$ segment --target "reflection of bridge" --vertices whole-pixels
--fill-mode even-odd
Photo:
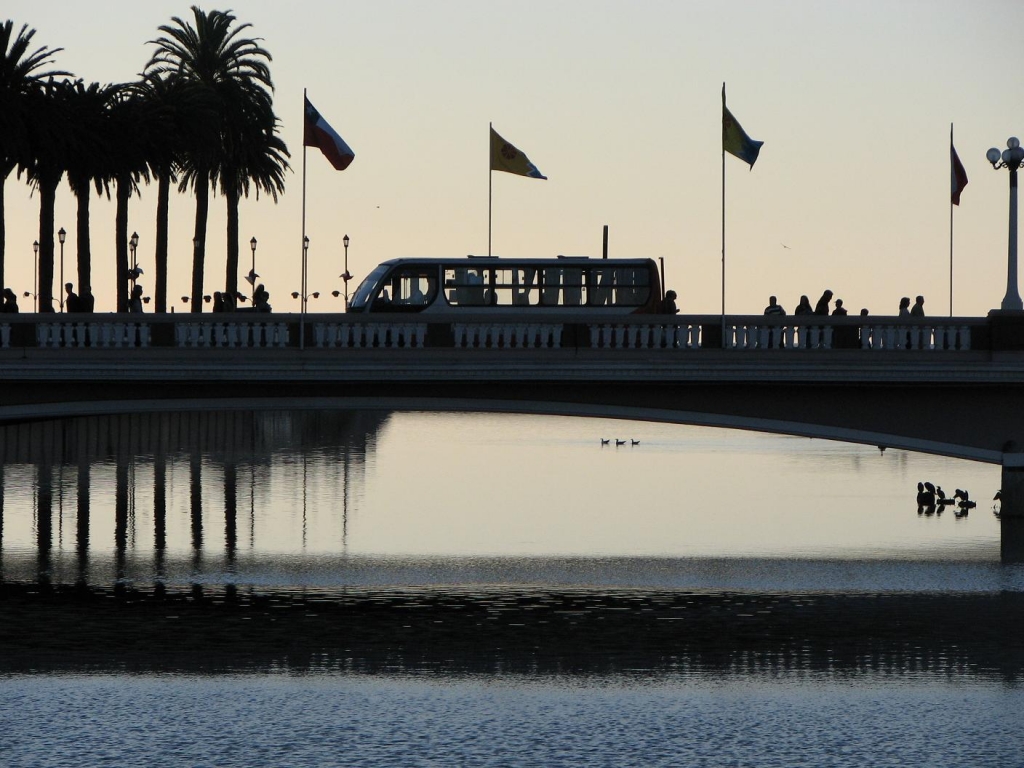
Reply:
[[[526,322],[479,315],[443,322],[417,315],[323,315],[215,315],[90,316],[84,322],[53,315],[24,315],[0,325],[0,419],[28,419],[61,415],[211,409],[368,407],[398,409],[501,411],[583,415],[734,427],[911,449],[1002,464],[1003,510],[1024,515],[1024,316],[996,312],[988,318],[810,318],[631,316],[610,324],[607,316],[537,317]]]

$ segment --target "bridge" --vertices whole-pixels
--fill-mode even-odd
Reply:
[[[739,428],[916,450],[1001,465],[1004,515],[1024,515],[1024,313],[995,312],[984,318],[677,316],[540,315],[523,319],[490,313],[436,316],[403,314],[345,315],[170,314],[158,315],[10,315],[0,325],[0,422],[94,414],[213,409],[380,408],[412,410],[495,411],[606,417]]]

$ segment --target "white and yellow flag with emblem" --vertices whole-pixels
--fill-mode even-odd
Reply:
[[[505,140],[491,127],[490,132],[490,170],[499,171],[540,179],[547,179],[529,159],[517,148]]]

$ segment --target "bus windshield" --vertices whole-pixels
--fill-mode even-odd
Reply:
[[[365,308],[367,303],[371,300],[372,296],[373,290],[385,274],[389,271],[390,267],[388,264],[381,264],[368,274],[360,284],[352,296],[349,305],[350,309],[361,311]]]

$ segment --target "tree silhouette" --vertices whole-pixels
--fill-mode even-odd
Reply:
[[[260,189],[263,182],[249,174],[250,163],[246,159],[258,154],[251,149],[252,144],[262,142],[263,160],[271,164],[276,160],[282,175],[287,166],[283,158],[288,152],[280,141],[271,143],[276,126],[270,94],[273,88],[269,68],[270,54],[253,39],[240,36],[251,24],[235,24],[236,18],[229,12],[215,11],[205,12],[193,5],[194,25],[174,16],[172,24],[158,27],[163,36],[151,41],[157,48],[146,69],[146,75],[182,78],[204,91],[216,111],[219,140],[213,144],[199,143],[192,145],[182,158],[180,190],[192,188],[196,195],[196,212],[191,299],[192,312],[201,312],[210,185],[219,181],[228,199],[227,261],[237,274],[238,248],[237,200],[240,194],[248,191],[250,180]],[[269,189],[274,193],[283,187],[271,180]],[[227,281],[233,284],[238,278],[233,274]],[[253,121],[263,131],[254,130]]]
[[[30,51],[35,31],[24,24],[16,35],[13,21],[8,20],[0,23],[0,289],[5,285],[4,273],[6,236],[5,219],[5,187],[7,178],[16,167],[30,163],[31,153],[27,115],[31,108],[28,103],[29,97],[49,79],[71,74],[60,70],[44,70],[52,61],[52,57],[64,49],[42,46]]]

